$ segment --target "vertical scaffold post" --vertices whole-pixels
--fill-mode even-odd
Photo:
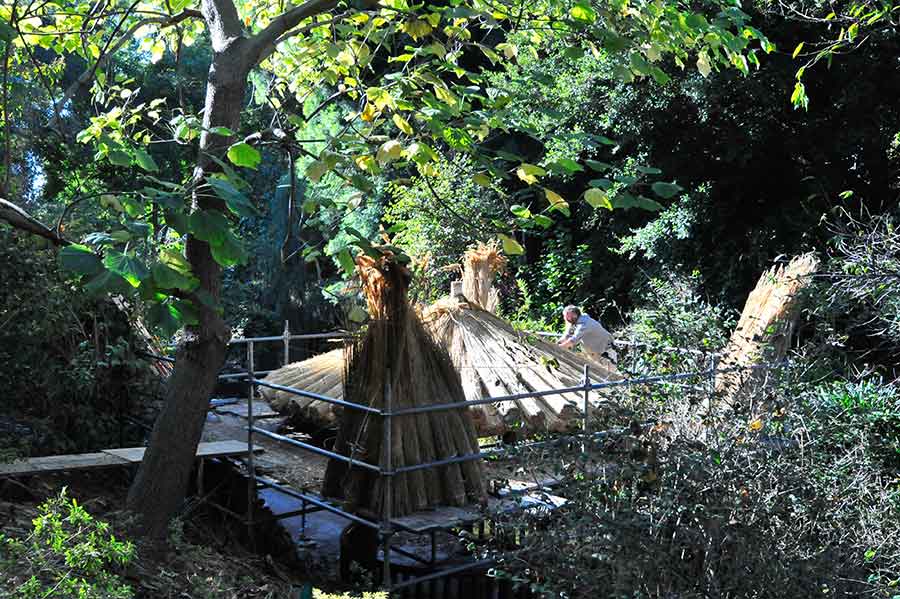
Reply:
[[[248,413],[247,417],[248,423],[247,437],[248,451],[247,457],[248,475],[247,500],[247,518],[248,538],[251,550],[254,546],[253,518],[255,498],[256,480],[253,447],[254,412],[255,374],[254,341],[248,341],[247,346],[248,401]]]
[[[590,425],[591,409],[589,398],[590,392],[590,380],[589,365],[585,364],[583,368],[583,384],[584,388],[583,401],[583,416],[584,414],[583,428],[584,438],[583,436],[582,450],[586,453],[590,446],[590,439],[591,429]]]
[[[383,445],[381,471],[380,475],[383,480],[384,499],[383,504],[383,516],[381,530],[383,545],[383,585],[389,593],[391,589],[390,552],[391,548],[392,526],[393,473],[392,460],[392,401],[391,372],[388,368],[386,382],[384,390],[384,409],[382,421],[383,431]]]
[[[716,384],[716,374],[719,366],[720,356],[717,352],[710,355],[710,364],[708,386],[708,395],[706,403],[706,412],[705,417],[708,417],[712,411],[715,396]]]
[[[283,357],[283,366],[288,365],[290,360],[290,338],[291,334],[289,326],[289,321],[285,319],[285,324],[283,334],[283,343],[284,345],[283,350],[284,352]]]

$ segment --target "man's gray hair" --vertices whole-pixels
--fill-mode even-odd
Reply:
[[[573,313],[577,316],[581,316],[581,311],[577,306],[571,305],[567,305],[563,310],[563,315],[565,316],[566,314]]]

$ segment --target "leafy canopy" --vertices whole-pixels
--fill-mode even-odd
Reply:
[[[497,192],[531,190],[537,209],[515,211],[501,239],[510,254],[523,251],[508,228],[528,225],[529,219],[546,228],[554,213],[569,214],[571,200],[553,188],[553,176],[603,168],[603,164],[578,155],[546,155],[537,165],[497,143],[512,135],[530,136],[528,125],[490,75],[514,66],[519,59],[557,59],[560,44],[568,48],[563,56],[573,60],[586,54],[616,62],[615,76],[626,82],[650,78],[663,85],[669,79],[665,68],[696,68],[705,76],[719,68],[735,68],[744,73],[759,65],[758,52],[772,52],[773,46],[734,3],[711,4],[704,13],[678,1],[578,0],[451,0],[435,5],[397,0],[310,1],[294,7],[270,0],[114,0],[104,3],[51,0],[33,4],[0,0],[0,39],[14,46],[19,60],[37,62],[35,52],[54,57],[39,75],[50,84],[59,84],[64,62],[81,62],[87,65],[79,83],[90,83],[95,112],[76,140],[95,149],[95,158],[132,173],[130,188],[112,189],[99,199],[110,209],[108,230],[95,232],[61,255],[62,264],[81,277],[89,290],[137,294],[152,306],[151,313],[166,330],[191,322],[197,302],[212,302],[198,287],[198,280],[181,255],[186,234],[208,243],[215,261],[225,267],[243,263],[248,257],[236,228],[240,218],[256,212],[244,176],[259,167],[266,153],[306,157],[305,176],[314,182],[331,176],[367,195],[377,177],[436,177],[438,162],[462,154],[478,168],[473,181]],[[210,43],[217,54],[226,53],[234,40],[224,35],[213,14],[238,17],[252,69],[246,72],[255,102],[273,112],[270,129],[234,131],[231,123],[208,123],[167,97],[147,97],[133,81],[115,76],[115,53],[129,51],[152,65],[187,46]],[[158,151],[168,145],[194,146],[209,135],[226,143],[209,157],[218,167],[198,180],[186,168],[181,181],[162,179]],[[658,209],[657,201],[640,196],[627,205],[610,201],[610,180],[599,178],[580,197],[593,208],[639,207]],[[340,106],[343,126],[314,141],[301,135],[325,108]],[[218,198],[227,210],[198,209],[192,199],[199,193]],[[680,190],[676,184],[658,180],[650,189],[660,199],[670,198]],[[64,114],[78,88],[77,84],[54,102],[55,119]],[[615,145],[615,141],[596,135],[596,147]],[[360,239],[357,247],[369,252],[373,246]],[[311,107],[310,98],[324,98]]]

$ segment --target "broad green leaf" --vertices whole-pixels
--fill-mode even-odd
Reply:
[[[118,149],[113,149],[107,154],[108,160],[114,165],[126,167],[132,165],[132,158],[130,154],[125,151]]]
[[[712,71],[712,67],[708,57],[705,51],[701,51],[696,62],[698,70],[703,77],[707,77]]]
[[[546,175],[546,171],[542,168],[532,164],[527,163],[523,163],[517,168],[516,172],[517,176],[523,181],[529,184],[534,184],[537,182],[538,178]]]
[[[376,160],[382,165],[386,165],[401,158],[403,151],[402,145],[396,140],[390,140],[384,143],[377,149]]]
[[[191,266],[184,256],[176,250],[168,248],[165,248],[159,251],[159,258],[164,264],[184,275],[191,275]]]
[[[570,14],[573,19],[580,22],[590,24],[595,22],[597,18],[597,14],[589,4],[583,3],[578,3],[570,9]]]
[[[644,174],[648,174],[655,175],[662,174],[662,171],[658,168],[642,166],[636,166],[636,170]]]
[[[103,270],[103,265],[99,257],[95,254],[87,246],[76,244],[63,247],[59,252],[59,261],[62,268],[82,275],[95,275]]]
[[[658,196],[664,199],[670,199],[679,193],[683,189],[675,183],[661,182],[654,182],[651,187],[652,191]]]
[[[149,323],[154,327],[160,330],[164,336],[170,337],[176,333],[181,327],[181,323],[177,316],[181,316],[179,312],[171,306],[161,303],[154,303],[147,312],[147,318]]]
[[[156,263],[151,268],[153,281],[157,288],[162,289],[178,289],[184,291],[191,291],[199,285],[199,280],[195,277],[186,275],[181,272],[170,267],[164,263]]]
[[[249,198],[234,187],[229,181],[217,176],[209,176],[207,181],[217,196],[224,200],[229,209],[234,213],[240,216],[249,217],[257,215],[258,211],[250,202]]]
[[[356,267],[352,256],[348,248],[345,248],[337,254],[336,258],[344,271],[349,276],[354,276]]]
[[[511,205],[510,210],[516,217],[527,219],[531,217],[532,215],[531,211],[526,207],[519,205]]]
[[[492,184],[492,180],[490,176],[485,173],[477,173],[472,177],[472,181],[481,187],[490,188]]]
[[[113,250],[109,250],[104,258],[103,262],[108,270],[122,277],[133,287],[138,288],[142,281],[150,276],[150,272],[144,264],[136,257]]]
[[[593,160],[586,160],[585,164],[593,170],[599,172],[603,172],[613,167],[610,164]]]
[[[138,165],[144,170],[150,172],[158,172],[159,168],[152,156],[142,148],[137,148],[135,151],[135,157]]]
[[[230,147],[227,153],[228,159],[237,166],[255,169],[261,161],[261,156],[260,152],[245,142],[238,142]]]
[[[368,317],[368,312],[360,306],[356,305],[349,311],[348,316],[349,320],[356,323],[361,323],[366,321]]]
[[[533,222],[546,229],[552,225],[554,221],[549,217],[545,215],[534,215],[532,219]]]
[[[556,162],[560,167],[569,173],[580,172],[584,172],[584,167],[580,164],[574,160],[565,158],[560,160]]]
[[[117,274],[105,269],[84,285],[85,291],[92,296],[98,296],[105,293],[118,294],[130,294],[133,290],[133,286],[126,280]]]
[[[189,220],[190,231],[196,238],[207,242],[212,246],[218,246],[225,242],[226,237],[229,232],[229,224],[225,215],[218,211],[212,210],[201,210],[190,215]]]
[[[608,210],[613,210],[613,205],[608,196],[604,191],[596,188],[590,188],[585,192],[584,197],[585,201],[594,208],[604,208]]]
[[[231,230],[227,229],[222,243],[215,245],[211,245],[211,252],[213,257],[217,263],[224,267],[229,267],[245,263],[248,256],[241,240],[237,238]]]
[[[544,188],[546,198],[550,205],[550,210],[557,210],[561,212],[565,215],[570,216],[570,210],[568,202],[560,195],[550,189]]]
[[[399,114],[395,113],[392,117],[394,124],[404,133],[408,135],[413,135],[413,129],[409,122],[405,118]]]
[[[498,234],[502,243],[503,251],[508,255],[520,255],[524,254],[524,249],[515,239],[503,234]]]
[[[305,172],[307,178],[314,182],[319,182],[321,178],[329,169],[327,163],[320,160],[316,160],[309,164]]]

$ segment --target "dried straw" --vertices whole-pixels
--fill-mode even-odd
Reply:
[[[378,260],[365,256],[358,258],[357,264],[372,319],[365,336],[349,348],[346,361],[344,397],[347,401],[384,409],[386,388],[391,387],[391,410],[465,400],[459,376],[446,352],[425,330],[407,301],[409,271],[388,253]],[[478,443],[468,409],[392,417],[391,468],[478,453]],[[484,493],[480,462],[471,461],[393,476],[392,515],[397,516],[441,505],[459,506],[482,500]],[[333,460],[328,465],[324,485],[324,495],[344,498],[351,508],[382,516],[384,507],[385,479],[359,467],[350,469],[345,463]],[[335,446],[336,451],[373,464],[385,464],[387,452],[382,445],[382,418],[346,409]]]
[[[785,357],[790,347],[800,308],[800,293],[812,280],[811,275],[818,269],[819,263],[814,254],[806,254],[793,258],[787,266],[776,265],[762,275],[746,301],[740,320],[727,346],[721,363],[721,367],[745,366],[781,360]],[[760,375],[757,371],[739,371],[720,375],[716,378],[716,391],[727,406],[734,406],[741,398],[751,396]]]

